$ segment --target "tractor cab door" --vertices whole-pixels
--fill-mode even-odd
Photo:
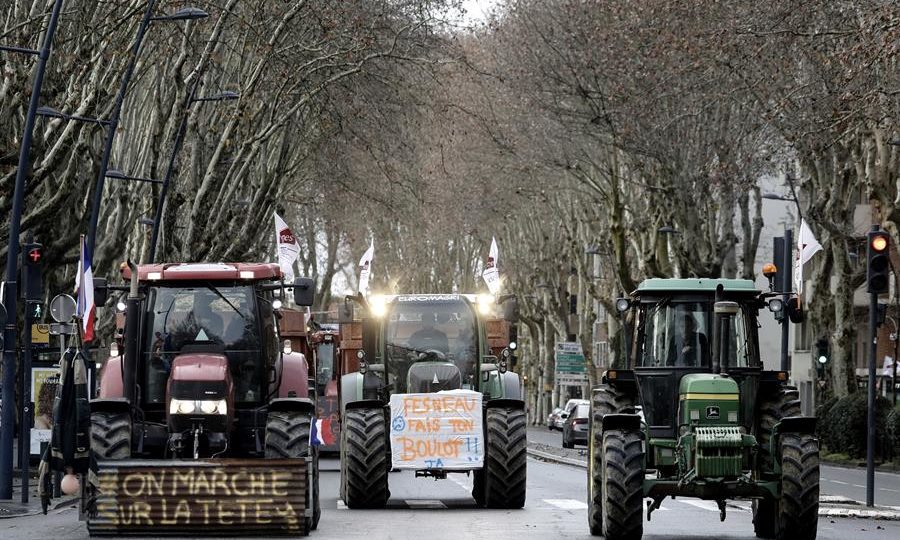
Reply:
[[[644,416],[649,428],[651,437],[663,437],[672,438],[677,435],[677,427],[679,399],[678,390],[682,376],[691,373],[708,373],[711,368],[712,330],[712,298],[707,295],[679,298],[642,298],[639,309],[637,325],[632,348],[632,362]]]

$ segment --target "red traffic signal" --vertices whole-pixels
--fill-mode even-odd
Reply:
[[[26,260],[31,264],[40,264],[43,255],[41,247],[31,247],[27,252],[26,256]]]

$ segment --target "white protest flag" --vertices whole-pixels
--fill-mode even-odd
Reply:
[[[823,249],[820,243],[817,241],[805,220],[801,220],[801,224],[798,236],[797,245],[797,256],[795,260],[795,267],[794,272],[795,286],[798,294],[802,294],[803,282],[803,273],[802,275],[803,266],[811,259],[814,254]]]
[[[359,279],[359,285],[358,289],[360,294],[364,295],[368,295],[370,272],[371,274],[371,265],[374,255],[374,240],[372,240],[369,247],[363,255],[359,262],[359,265],[361,269]]]
[[[274,213],[276,238],[276,246],[279,265],[284,276],[285,281],[290,282],[294,282],[294,274],[293,265],[299,255],[300,247],[293,233],[284,220],[276,213]]]
[[[500,277],[498,268],[499,252],[496,239],[492,237],[492,242],[485,269],[482,274],[485,281],[490,292],[495,295],[499,292],[500,286]]]

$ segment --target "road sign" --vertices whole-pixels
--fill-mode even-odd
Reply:
[[[66,294],[59,294],[50,302],[50,310],[51,316],[57,323],[68,323],[74,315],[76,310],[76,301],[70,296]]]
[[[579,385],[588,381],[583,351],[579,342],[557,342],[555,349],[555,360],[556,364],[555,377],[556,384],[567,385]]]

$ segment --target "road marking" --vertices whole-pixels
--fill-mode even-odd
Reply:
[[[896,493],[900,493],[900,490],[898,490],[887,488],[878,488],[879,490],[884,491]]]
[[[827,479],[825,480],[836,484],[845,485],[849,485],[849,483],[841,481]]]
[[[446,505],[440,500],[429,500],[426,499],[422,500],[406,500],[404,501],[410,509],[447,509]]]
[[[686,504],[709,511],[719,512],[719,508],[717,503],[713,501],[699,500],[677,499],[677,501]],[[740,504],[733,502],[727,502],[727,507],[735,510],[744,511],[749,511],[751,510],[750,506],[744,506],[744,504]]]
[[[852,487],[860,488],[864,488],[867,486],[855,484],[852,484]]]
[[[338,499],[337,502],[336,509],[339,510],[347,510],[347,507],[342,499]]]
[[[587,509],[587,504],[581,501],[576,500],[572,499],[544,499],[543,502],[564,510],[578,510]]]

